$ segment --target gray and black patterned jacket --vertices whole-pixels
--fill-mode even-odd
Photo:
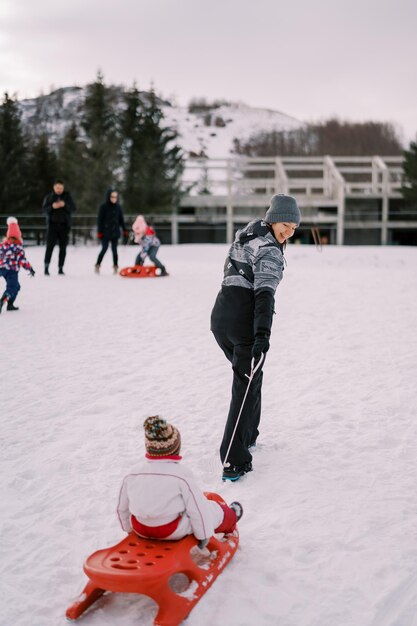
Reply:
[[[256,335],[270,335],[274,310],[274,297],[276,289],[283,276],[284,264],[283,246],[275,239],[271,227],[264,221],[258,219],[252,221],[243,229],[238,231],[226,259],[222,284],[213,309],[211,319],[211,330],[215,333],[226,335],[233,343],[252,343]]]

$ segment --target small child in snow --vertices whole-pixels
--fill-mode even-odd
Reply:
[[[142,249],[138,254],[135,261],[135,265],[143,265],[147,255],[150,259],[161,271],[161,276],[168,276],[166,269],[162,263],[157,258],[158,250],[161,244],[155,233],[154,229],[149,226],[146,222],[143,215],[138,215],[133,223],[132,228],[134,235],[134,241],[140,245]]]
[[[0,300],[0,314],[3,307],[7,301],[7,311],[15,311],[19,308],[13,305],[20,288],[18,277],[18,273],[21,267],[27,269],[32,277],[35,275],[35,271],[25,256],[23,245],[21,232],[16,218],[10,216],[7,220],[8,229],[6,237],[0,245],[0,274],[6,281],[6,288]]]
[[[182,466],[180,453],[181,441],[179,430],[158,416],[151,416],[144,421],[146,459],[124,478],[119,496],[118,515],[123,529],[127,532],[135,531],[140,537],[157,539],[178,540],[192,533],[199,541],[199,547],[203,548],[214,533],[229,533],[233,531],[243,512],[241,505],[237,502],[222,506],[215,501],[207,499],[199,487],[191,471]]]

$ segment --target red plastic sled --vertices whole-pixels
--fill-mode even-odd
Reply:
[[[211,556],[200,566],[192,558],[190,552],[198,543],[192,534],[179,541],[145,540],[132,533],[115,546],[95,552],[85,561],[84,570],[90,579],[80,596],[66,611],[67,620],[75,620],[106,591],[144,594],[153,599],[158,605],[158,612],[154,621],[154,626],[177,626],[182,622],[213,583],[237,550],[239,539],[238,530],[220,540],[212,536],[207,547]],[[172,587],[172,577],[176,574],[186,575],[189,582],[188,587],[183,592],[175,592]],[[224,503],[223,499],[217,494],[205,494],[211,499]]]
[[[161,271],[160,269],[153,265],[148,266],[134,265],[136,266],[127,267],[120,270],[119,274],[123,277],[131,278],[135,278],[156,277],[160,275]]]

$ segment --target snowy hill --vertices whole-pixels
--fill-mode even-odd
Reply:
[[[207,106],[202,110],[190,111],[188,107],[174,105],[164,99],[159,101],[165,116],[166,124],[177,129],[186,156],[226,157],[233,152],[234,139],[245,140],[257,131],[292,130],[303,126],[303,122],[281,112],[251,107],[241,103],[224,103],[220,105]],[[38,97],[20,101],[23,124],[34,126],[39,133],[46,132],[53,142],[62,137],[73,121],[78,125],[86,88],[74,87],[66,87]],[[115,95],[118,107],[122,106],[123,87],[114,87]]]
[[[303,125],[300,121],[282,113],[265,109],[254,108],[241,103],[232,103],[222,105],[202,113],[190,113],[186,107],[165,107],[164,111],[168,125],[176,126],[181,136],[183,148],[186,152],[213,158],[220,157],[226,158],[233,150],[233,141],[236,137],[241,140],[249,138],[252,134],[263,131],[284,130],[292,130]]]

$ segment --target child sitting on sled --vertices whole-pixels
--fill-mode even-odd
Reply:
[[[21,287],[18,278],[18,273],[21,267],[27,269],[32,277],[35,275],[35,271],[25,256],[23,245],[21,232],[16,218],[10,216],[7,220],[8,229],[6,237],[0,245],[0,274],[6,281],[6,288],[0,299],[0,312],[7,301],[7,311],[15,311],[19,308],[14,306],[14,302]]]
[[[161,270],[161,276],[168,276],[165,266],[157,259],[158,250],[161,244],[155,233],[154,229],[149,226],[146,222],[143,215],[138,215],[133,223],[132,228],[134,235],[134,241],[140,245],[142,249],[138,254],[135,261],[135,265],[143,265],[147,255],[155,265],[155,266]]]
[[[229,533],[233,531],[243,512],[242,506],[238,502],[234,502],[229,506],[207,499],[197,484],[191,471],[182,466],[180,453],[181,441],[179,430],[158,416],[151,416],[144,421],[146,459],[124,478],[119,496],[118,515],[123,529],[127,532],[133,531],[141,537],[168,540],[178,540],[192,533],[199,541],[199,547],[204,547],[214,533]]]

